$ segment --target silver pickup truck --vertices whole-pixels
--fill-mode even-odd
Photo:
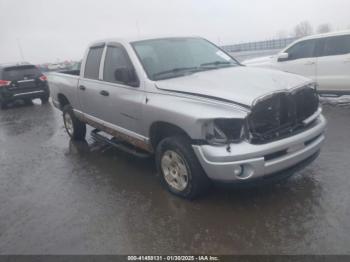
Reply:
[[[172,38],[114,39],[95,42],[89,47],[82,62],[81,70],[49,74],[49,84],[54,105],[63,111],[63,119],[67,132],[72,139],[84,139],[86,134],[86,124],[113,137],[114,141],[133,152],[155,154],[157,168],[163,183],[169,191],[179,196],[190,199],[206,191],[212,182],[237,183],[266,180],[290,174],[312,162],[318,155],[325,137],[324,133],[326,125],[316,92],[316,84],[308,79],[297,75],[264,69],[250,68],[241,65],[233,58],[218,47],[204,39],[195,37],[176,37]]]

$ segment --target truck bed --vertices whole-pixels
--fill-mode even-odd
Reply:
[[[64,71],[60,71],[59,73],[63,74],[74,75],[79,76],[80,74],[80,70],[68,70]]]
[[[71,70],[69,71],[65,71],[52,73],[48,74],[49,85],[52,99],[55,106],[57,106],[59,97],[64,97],[68,99],[70,104],[75,108],[80,108],[77,97],[77,90],[79,82],[80,76],[80,70]]]

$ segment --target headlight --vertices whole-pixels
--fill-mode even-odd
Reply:
[[[244,119],[217,119],[209,122],[204,125],[204,132],[206,141],[211,144],[221,144],[236,143],[241,142],[244,138]]]

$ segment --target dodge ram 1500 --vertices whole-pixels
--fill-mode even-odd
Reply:
[[[317,157],[325,137],[326,120],[323,116],[314,82],[304,77],[268,69],[251,68],[243,66],[217,46],[204,39],[196,37],[175,37],[171,38],[112,39],[95,42],[87,50],[80,70],[49,74],[49,82],[54,105],[63,111],[63,118],[66,130],[72,139],[85,139],[87,124],[114,137],[114,141],[135,152],[155,154],[156,165],[163,183],[170,192],[185,198],[194,198],[208,189],[212,181],[218,181],[226,183],[239,183],[262,180],[295,171],[305,166]]]

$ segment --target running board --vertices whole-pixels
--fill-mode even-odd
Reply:
[[[114,137],[109,138],[99,133],[102,131],[98,130],[99,129],[94,129],[91,133],[92,138],[96,141],[108,144],[109,145],[120,150],[133,155],[140,158],[147,158],[151,155],[147,152],[139,149],[125,142]]]

